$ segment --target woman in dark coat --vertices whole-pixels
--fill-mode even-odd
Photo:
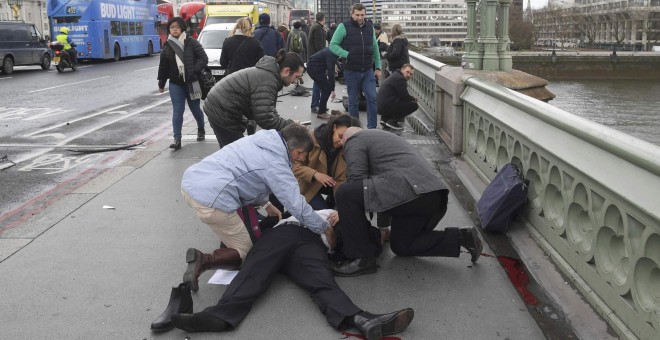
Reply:
[[[185,21],[179,17],[174,17],[168,21],[169,37],[161,52],[158,73],[158,85],[160,93],[163,93],[166,82],[169,78],[169,92],[173,107],[172,119],[174,143],[169,146],[176,151],[181,148],[182,127],[186,101],[197,123],[198,129],[197,141],[201,141],[205,139],[204,120],[204,114],[200,106],[202,91],[197,75],[208,63],[208,58],[200,43],[185,33],[186,28]]]
[[[403,34],[401,25],[397,24],[394,24],[391,30],[392,42],[387,48],[385,56],[388,62],[388,70],[390,74],[397,70],[401,68],[402,65],[410,63],[408,49],[408,41],[404,34]]]
[[[224,74],[226,76],[236,71],[246,68],[255,66],[258,61],[264,56],[264,50],[260,42],[253,37],[250,21],[246,18],[240,18],[237,22],[230,36],[224,40],[220,60],[221,68],[226,70]]]

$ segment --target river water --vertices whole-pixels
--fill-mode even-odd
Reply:
[[[623,132],[656,145],[660,147],[660,80],[572,80],[568,81],[554,80],[546,87],[557,97],[549,102],[551,105]]]

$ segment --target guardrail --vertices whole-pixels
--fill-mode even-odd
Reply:
[[[500,167],[509,162],[517,163],[530,181],[529,202],[524,214],[528,231],[591,304],[623,339],[660,339],[660,147],[574,115],[545,103],[473,76],[463,78],[464,91],[459,92],[462,109],[462,156],[487,183]],[[442,102],[440,85],[428,83],[434,76],[432,68],[437,72],[444,66],[431,63],[411,53],[412,63],[417,69],[411,88],[419,96],[424,98],[422,108],[437,128],[447,114],[441,105],[426,104]]]

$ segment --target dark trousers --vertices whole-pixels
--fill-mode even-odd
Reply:
[[[214,132],[214,133],[219,144],[220,148],[233,142],[243,137],[243,132],[240,133],[229,130],[226,129],[215,122],[209,119],[209,123]]]
[[[398,120],[407,116],[416,111],[419,107],[417,102],[397,102],[389,104],[385,107],[379,107],[379,112],[382,116],[381,120],[385,121],[390,120]]]
[[[440,190],[423,194],[411,201],[383,212],[391,217],[390,247],[394,253],[401,256],[432,256],[459,257],[460,249],[458,241],[458,229],[433,230],[446,213],[448,198],[448,190]],[[338,212],[341,217],[341,239],[344,255],[349,258],[360,258],[377,256],[378,252],[379,240],[374,240],[371,225],[365,214],[362,181],[347,182],[337,189],[336,196]]]
[[[262,235],[249,252],[239,272],[228,287],[216,306],[209,307],[204,310],[225,321],[234,327],[242,321],[248,313],[256,300],[269,286],[278,271],[287,276],[298,285],[311,293],[312,298],[326,317],[329,324],[336,328],[340,327],[346,317],[362,312],[339,287],[336,283],[329,264],[326,248],[318,235],[301,226],[284,224],[264,231]]]
[[[314,82],[315,86],[318,86],[320,90],[320,98],[318,106],[319,108],[318,113],[327,113],[328,110],[327,105],[328,100],[331,94],[331,86],[329,81],[327,77],[327,70],[322,72],[313,73],[315,74],[310,73],[310,77]]]

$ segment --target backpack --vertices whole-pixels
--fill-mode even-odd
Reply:
[[[487,186],[477,204],[477,211],[481,221],[483,230],[502,233],[507,231],[510,221],[515,219],[522,209],[527,200],[528,187],[529,181],[524,178],[519,168],[515,164],[509,163],[502,167],[499,171],[488,186]]]
[[[303,51],[303,41],[301,36],[301,32],[299,32],[295,31],[291,33],[292,35],[291,46],[290,51],[298,53]]]

